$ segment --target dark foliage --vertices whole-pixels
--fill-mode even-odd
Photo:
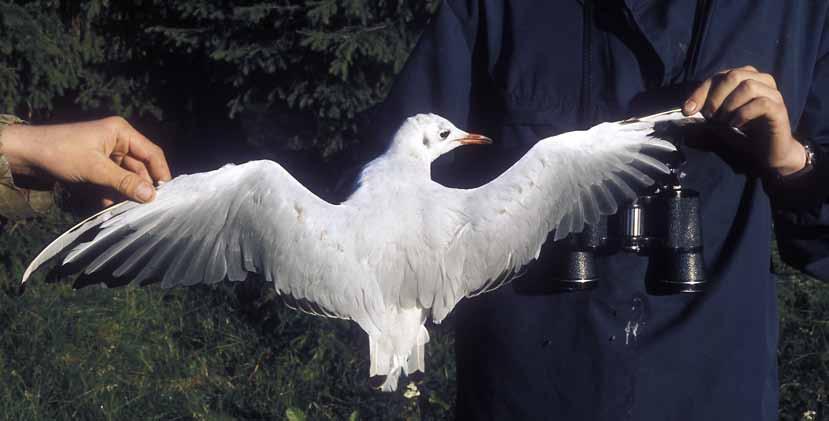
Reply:
[[[5,109],[39,118],[49,118],[58,99],[70,98],[81,107],[127,114],[147,115],[194,125],[210,119],[233,118],[246,111],[255,117],[263,114],[282,123],[282,134],[265,139],[259,138],[252,141],[295,150],[311,149],[326,157],[339,151],[356,140],[355,116],[384,97],[394,73],[401,67],[418,33],[438,1],[408,2],[401,0],[332,0],[267,2],[206,0],[182,2],[139,0],[124,2],[88,0],[77,2],[48,1],[0,2],[0,93]]]

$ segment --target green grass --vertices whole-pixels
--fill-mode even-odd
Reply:
[[[390,394],[373,391],[368,380],[367,337],[354,323],[311,317],[288,310],[267,287],[257,284],[231,285],[165,291],[155,287],[142,289],[126,288],[110,290],[92,287],[74,291],[68,282],[46,283],[40,274],[20,297],[15,286],[24,265],[41,246],[71,224],[67,216],[55,213],[40,221],[7,227],[0,240],[0,417],[7,419],[204,419],[213,420],[236,419],[445,419],[451,417],[455,382],[451,326],[432,326],[425,378],[417,384],[420,395],[408,398],[401,392]],[[781,387],[781,420],[802,420],[827,416],[826,380],[829,376],[829,287],[778,265],[780,274],[781,336],[780,355]]]
[[[239,418],[348,419],[446,419],[454,393],[450,336],[441,326],[429,348],[429,368],[418,398],[408,399],[401,394],[386,394],[373,391],[368,382],[367,336],[354,324],[346,321],[319,319],[288,310],[269,289],[257,284],[164,291],[157,287],[112,289],[92,287],[73,291],[69,282],[45,283],[39,275],[22,296],[17,296],[16,284],[25,262],[50,238],[69,226],[66,218],[56,214],[41,222],[16,226],[0,239],[2,261],[0,287],[0,413],[4,419],[232,419]]]
[[[778,302],[780,313],[780,342],[778,348],[778,358],[780,374],[780,420],[822,421],[829,420],[829,351],[829,285],[803,275],[793,269],[782,264],[776,257],[774,264],[778,279]]]

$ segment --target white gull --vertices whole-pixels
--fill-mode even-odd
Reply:
[[[364,167],[355,190],[342,204],[327,203],[309,191],[279,165],[270,161],[255,161],[203,173],[180,176],[158,188],[157,198],[147,205],[126,201],[96,214],[58,237],[33,260],[22,278],[24,285],[34,271],[53,258],[114,285],[133,283],[142,285],[160,280],[163,288],[244,280],[249,273],[259,274],[298,309],[314,314],[353,320],[370,336],[370,375],[386,375],[382,390],[395,390],[400,374],[424,370],[424,346],[430,338],[424,325],[428,317],[439,324],[462,298],[496,288],[509,280],[537,256],[550,231],[557,240],[617,211],[619,204],[635,198],[638,190],[653,183],[652,175],[669,172],[667,166],[645,152],[675,150],[672,144],[654,137],[655,121],[690,121],[675,111],[647,118],[600,124],[588,130],[569,132],[542,140],[495,180],[474,189],[452,189],[431,181],[430,164],[436,158],[464,144],[489,143],[489,138],[467,133],[440,116],[420,114],[405,120],[385,153]]]

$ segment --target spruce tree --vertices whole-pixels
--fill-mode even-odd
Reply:
[[[154,0],[112,2],[105,0],[87,0],[76,2],[38,0],[0,3],[0,96],[5,110],[47,119],[57,99],[67,96],[80,107],[106,110],[126,115],[149,114],[163,120],[165,114],[182,115],[193,109],[188,104],[207,101],[221,101],[229,118],[236,118],[243,112],[284,117],[285,125],[302,122],[286,131],[287,148],[313,150],[324,156],[340,151],[356,139],[355,116],[384,97],[395,73],[401,67],[421,28],[437,6],[438,1],[412,2],[397,0],[234,1],[204,0],[177,2]],[[182,99],[180,87],[184,84],[191,86]],[[209,92],[211,97],[196,96],[187,92]]]

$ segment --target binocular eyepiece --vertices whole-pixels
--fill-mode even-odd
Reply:
[[[595,288],[600,280],[595,265],[596,256],[610,255],[621,251],[640,255],[649,256],[649,273],[646,282],[646,289],[654,295],[703,292],[706,285],[703,256],[703,242],[700,213],[699,192],[681,187],[678,176],[674,173],[671,183],[662,186],[652,194],[639,197],[619,210],[618,214],[612,217],[603,217],[597,224],[587,225],[581,233],[572,234],[552,246],[550,258],[553,262],[547,289],[554,291],[575,291]]]

